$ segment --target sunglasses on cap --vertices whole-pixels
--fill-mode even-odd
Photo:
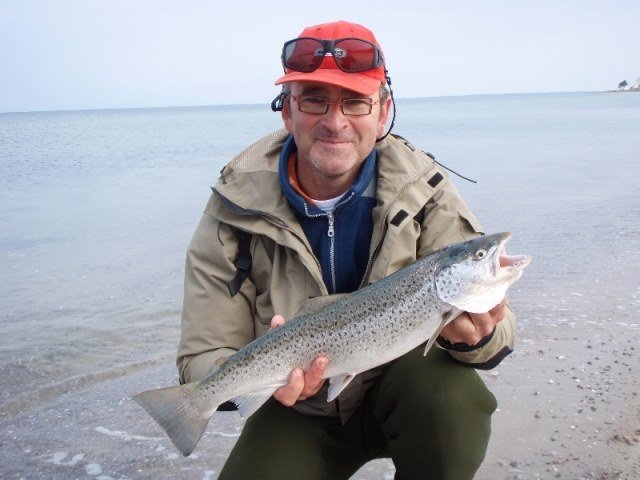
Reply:
[[[374,69],[384,64],[384,59],[380,50],[372,43],[362,39],[354,38],[344,38],[332,40],[326,40],[309,37],[301,37],[286,42],[283,47],[282,54],[282,63],[284,68],[307,73],[318,69],[326,56],[332,56],[339,69],[347,73],[355,73]]]

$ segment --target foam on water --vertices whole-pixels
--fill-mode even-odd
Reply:
[[[122,440],[126,442],[134,440],[135,441],[151,441],[156,442],[164,439],[161,437],[149,437],[138,435],[131,435],[126,432],[122,431],[112,431],[106,428],[102,427],[96,427],[95,431],[111,437],[114,437]]]

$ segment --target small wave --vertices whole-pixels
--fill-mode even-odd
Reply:
[[[22,413],[27,410],[34,408],[51,399],[77,389],[82,388],[131,374],[159,363],[168,363],[173,359],[172,355],[165,354],[156,358],[128,364],[122,366],[99,372],[70,378],[55,384],[43,387],[36,391],[30,391],[20,395],[0,405],[0,417]]]

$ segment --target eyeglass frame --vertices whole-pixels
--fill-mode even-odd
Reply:
[[[323,115],[327,113],[330,105],[339,105],[343,115],[348,116],[356,117],[370,115],[374,106],[381,103],[370,98],[344,98],[339,102],[329,102],[326,98],[313,95],[290,95],[290,98],[296,102],[298,106],[298,111],[313,115]],[[324,112],[312,112],[303,110],[301,97],[303,101],[310,98],[321,100],[324,102],[325,107]],[[366,113],[360,113],[356,114],[352,113],[348,113],[344,111],[345,102],[354,101],[354,100],[361,101],[369,107],[369,111]]]
[[[302,40],[313,40],[321,43],[323,49],[320,57],[325,57],[327,53],[330,53],[334,61],[340,70],[346,73],[358,73],[374,69],[385,65],[384,57],[381,51],[376,45],[369,41],[355,37],[348,37],[331,40],[321,39],[313,37],[299,37],[286,41],[283,45],[281,56],[282,65],[285,72],[288,67],[291,70],[297,71],[305,73],[310,73],[321,67],[322,59],[316,67],[311,70],[303,70],[294,67],[288,64],[285,58],[285,53],[288,46],[293,43]],[[346,40],[356,40],[367,44],[372,47],[374,55],[371,66],[362,69],[354,70],[345,69],[338,61],[339,56],[336,56],[336,43]]]

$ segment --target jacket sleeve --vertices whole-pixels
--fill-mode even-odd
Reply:
[[[418,248],[418,257],[427,255],[438,249],[450,244],[471,239],[483,234],[482,228],[461,197],[451,182],[448,179],[429,201],[425,207],[423,223]],[[496,327],[492,334],[475,346],[464,346],[448,344],[444,342],[437,342],[440,346],[448,350],[452,357],[461,362],[469,364],[477,368],[486,369],[492,368],[499,364],[507,355],[513,351],[515,340],[515,315],[507,303],[505,318]]]
[[[254,339],[253,308],[255,304],[255,288],[249,279],[244,281],[239,292],[232,297],[226,284],[235,276],[236,269],[234,264],[238,248],[236,236],[230,227],[205,213],[197,227],[188,249],[185,268],[184,297],[181,325],[181,335],[177,357],[180,383],[192,382],[204,378],[223,362],[225,358],[232,354]]]

